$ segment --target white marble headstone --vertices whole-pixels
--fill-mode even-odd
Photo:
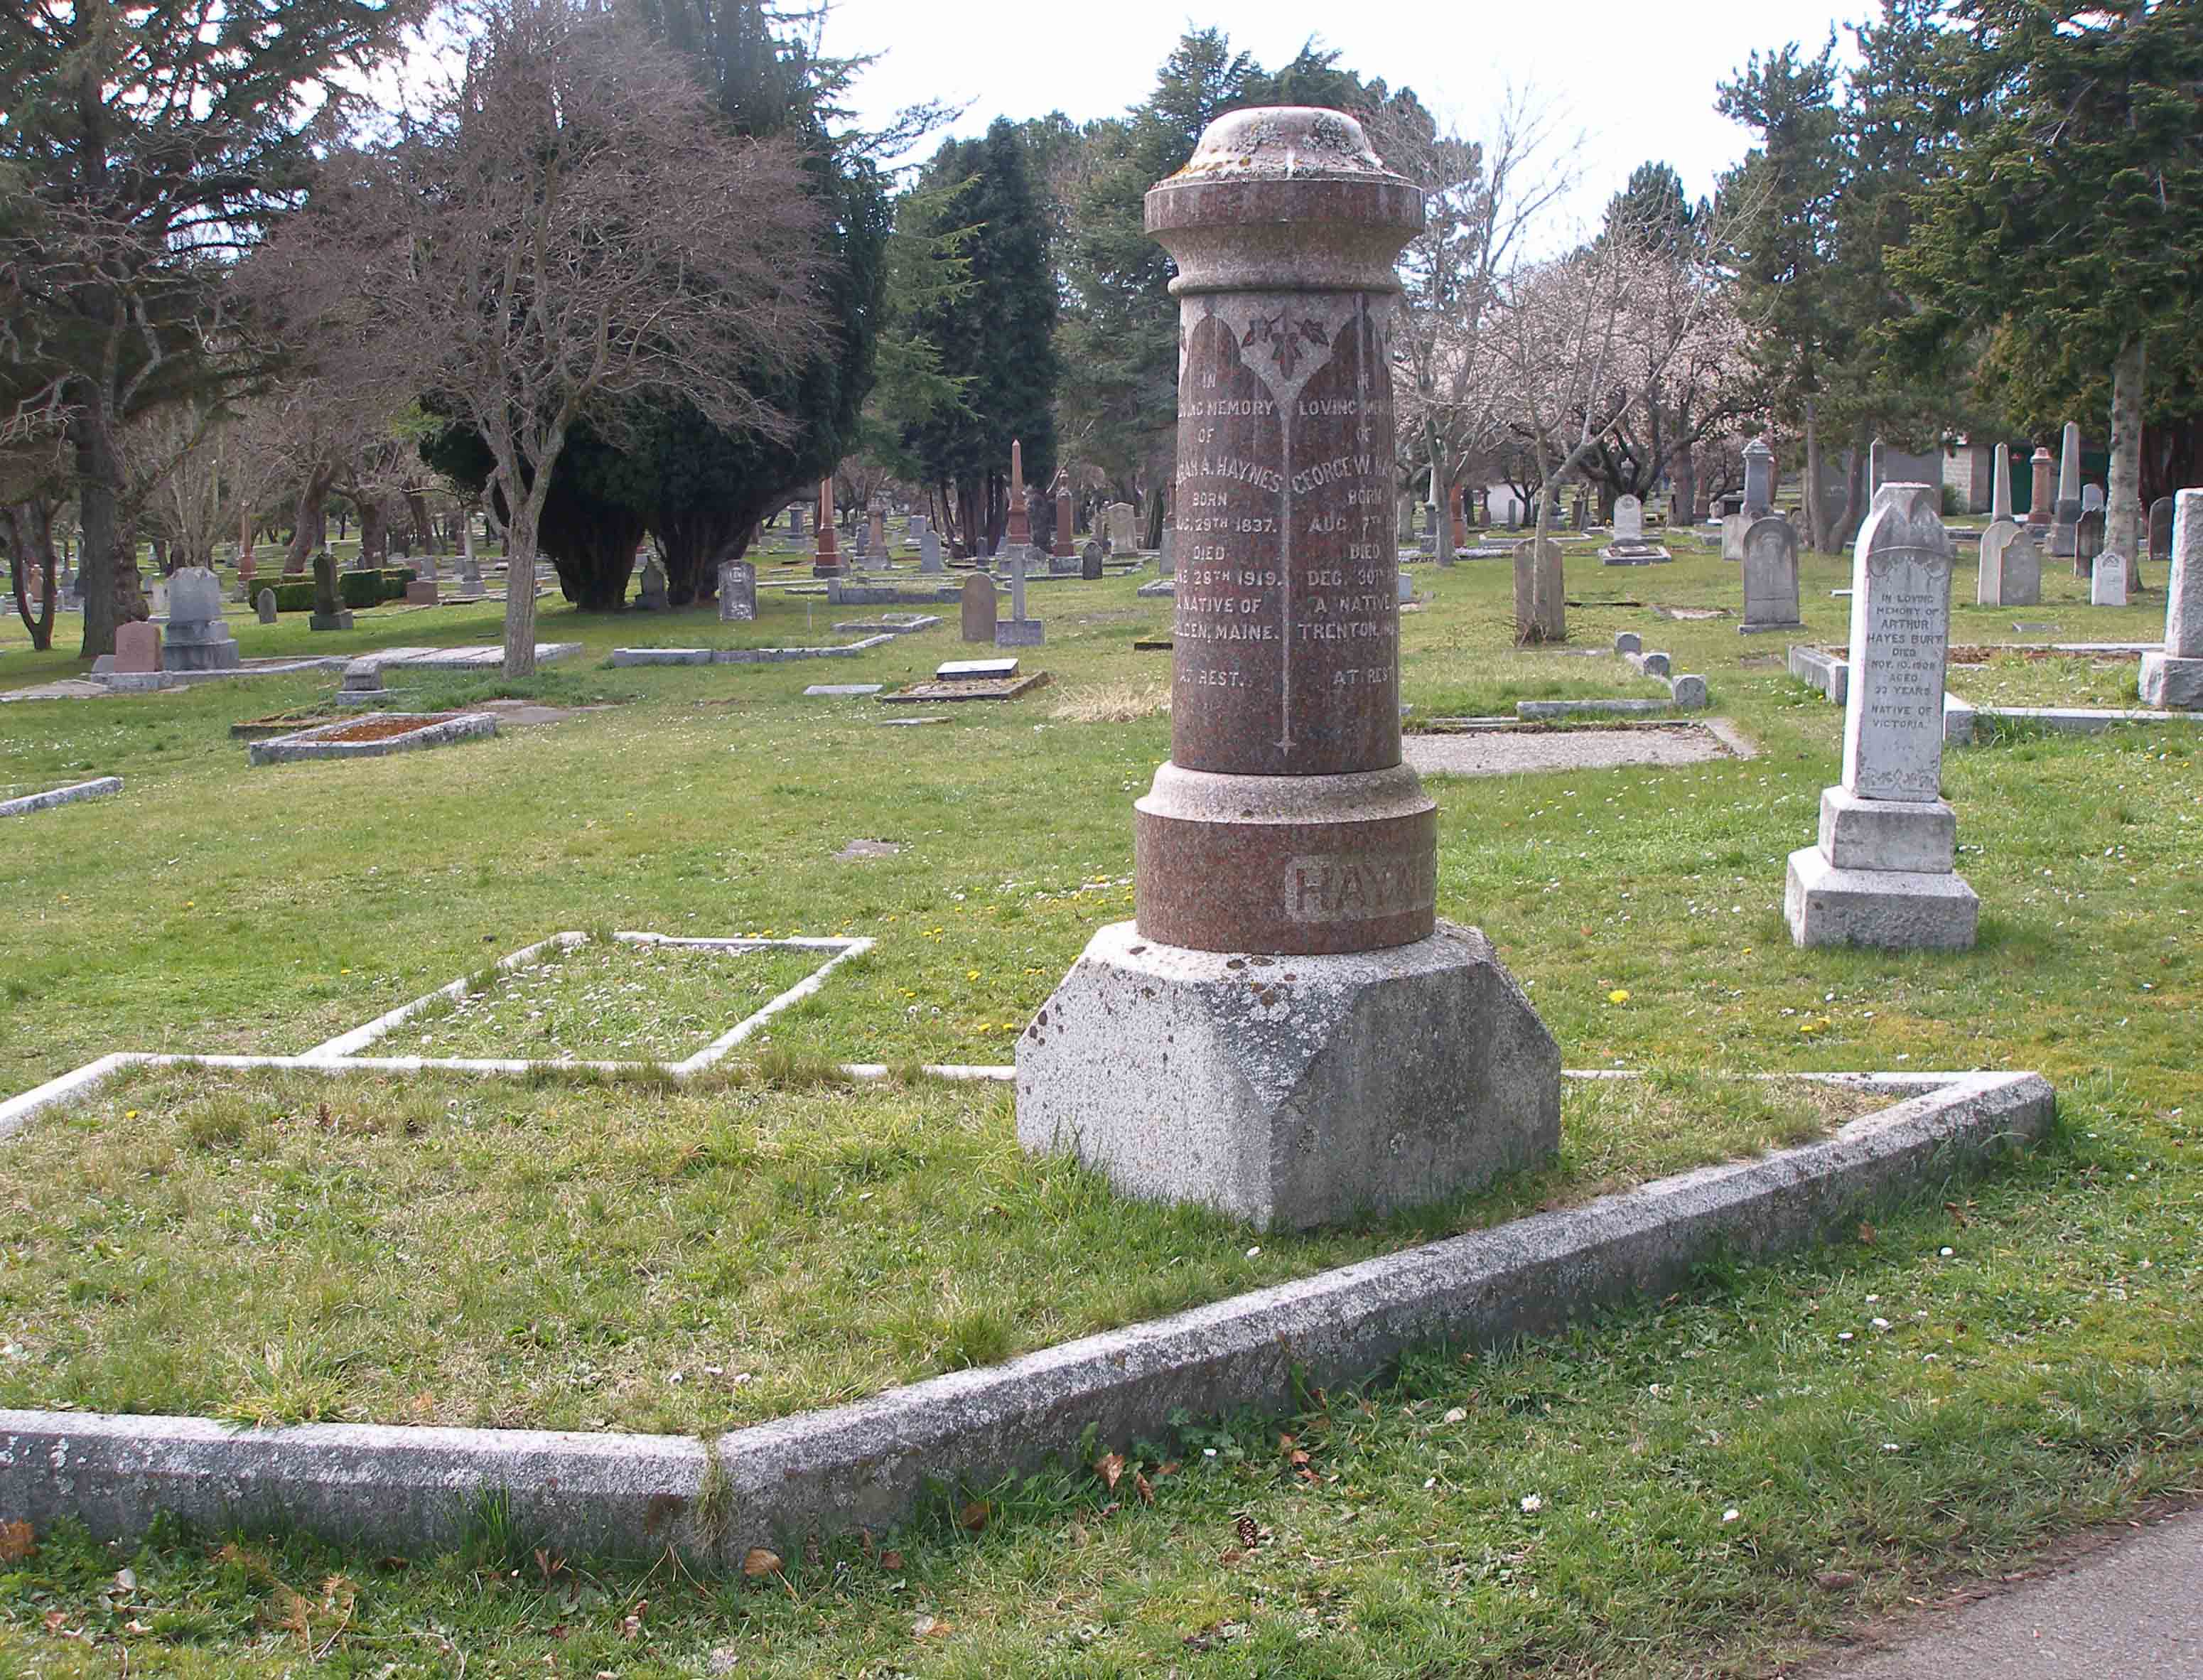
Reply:
[[[1949,640],[1952,552],[1940,514],[1938,488],[1912,482],[1881,486],[1856,542],[1842,783],[1844,790],[1863,799],[1923,802],[1939,799],[1944,732],[1943,706]]]

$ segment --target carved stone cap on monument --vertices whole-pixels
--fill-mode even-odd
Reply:
[[[1383,166],[1355,120],[1338,111],[1308,107],[1274,107],[1237,111],[1212,122],[1186,166],[1145,195],[1145,228],[1169,248],[1181,271],[1170,289],[1178,295],[1216,286],[1398,292],[1393,263],[1407,239],[1424,226],[1424,200],[1420,188]]]

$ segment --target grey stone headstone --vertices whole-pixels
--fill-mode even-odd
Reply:
[[[1175,548],[1177,531],[1174,523],[1166,523],[1163,529],[1157,564],[1158,577],[1161,578],[1173,578],[1175,575]]]
[[[2077,565],[2090,565],[2103,553],[2106,536],[2106,514],[2101,507],[2083,511],[2076,524],[2074,533],[2074,556]]]
[[[642,571],[640,594],[635,605],[639,611],[665,611],[669,607],[668,581],[664,570],[654,553],[646,560]]]
[[[1773,455],[1764,439],[1752,438],[1744,451],[1745,481],[1743,514],[1753,520],[1771,512],[1773,503]]]
[[[2129,568],[2127,559],[2115,551],[2097,553],[2093,561],[2091,583],[2091,605],[2100,606],[2123,606],[2129,604],[2128,580]]]
[[[2090,482],[2083,486],[2080,499],[2082,513],[2105,509],[2106,505],[2105,493],[2101,486]]]
[[[1753,522],[1745,535],[1742,567],[1745,608],[1742,629],[1749,631],[1799,624],[1798,544],[1795,530],[1787,520],[1763,516]]]
[[[718,616],[721,622],[751,622],[756,618],[756,565],[746,560],[735,559],[723,562],[718,569]]]
[[[1082,556],[1079,576],[1086,581],[1097,581],[1104,576],[1102,559],[1098,554],[1090,553]]]
[[[1992,522],[1982,536],[1978,562],[1976,604],[1986,607],[2035,606],[2040,603],[2040,551],[2030,532],[2016,522],[2008,518]]]
[[[1750,516],[1741,512],[1725,515],[1722,521],[1722,558],[1726,561],[1741,561],[1745,557],[1745,541],[1753,521]]]
[[[1642,541],[1643,536],[1643,506],[1640,499],[1633,495],[1624,495],[1616,500],[1612,529],[1615,541]]]
[[[919,535],[920,561],[919,571],[925,574],[940,574],[945,570],[941,537],[930,526]]]
[[[1939,799],[1944,736],[1943,707],[1949,639],[1952,556],[1934,488],[1927,485],[1900,484],[1882,487],[1855,551],[1842,790],[1864,800],[1925,802]]]
[[[2149,552],[2153,559],[2164,561],[2171,554],[2175,509],[2174,499],[2169,496],[2160,498],[2150,506],[2148,520],[2148,540]]]
[[[202,567],[180,568],[170,578],[170,611],[162,643],[164,669],[172,671],[237,669],[241,663],[237,643],[223,622],[221,583],[210,570]]]
[[[960,635],[964,642],[992,645],[999,618],[999,610],[994,583],[986,574],[976,572],[966,578],[962,587],[960,606]]]
[[[273,588],[264,588],[257,594],[255,604],[258,622],[264,625],[274,625],[278,620],[277,600]]]

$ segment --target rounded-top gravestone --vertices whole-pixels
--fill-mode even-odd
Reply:
[[[961,588],[960,607],[960,638],[966,642],[994,643],[999,617],[999,606],[995,583],[983,571],[976,571],[966,577]]]

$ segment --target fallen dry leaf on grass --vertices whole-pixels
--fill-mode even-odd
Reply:
[[[25,1560],[35,1555],[37,1549],[32,1528],[27,1521],[11,1521],[0,1523],[0,1564],[10,1564]]]
[[[780,1572],[783,1566],[783,1561],[780,1555],[764,1547],[753,1547],[745,1553],[741,1565],[745,1576],[754,1579]]]

